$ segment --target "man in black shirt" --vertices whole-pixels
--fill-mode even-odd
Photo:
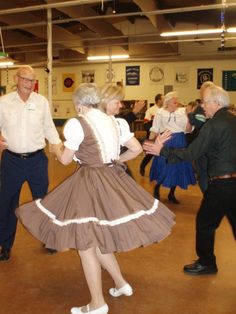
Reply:
[[[206,116],[209,120],[201,129],[197,138],[186,148],[180,149],[164,147],[163,144],[170,134],[164,132],[154,143],[147,143],[142,147],[149,153],[164,156],[168,162],[173,163],[185,160],[195,160],[204,155],[207,157],[207,169],[209,177],[209,185],[203,195],[203,199],[196,219],[196,252],[199,259],[192,264],[184,266],[184,272],[193,275],[212,274],[218,272],[214,250],[215,230],[218,228],[224,216],[227,216],[233,231],[234,238],[236,239],[236,212],[235,208],[236,200],[236,118],[228,109],[229,105],[229,97],[227,92],[220,87],[213,84],[206,88],[203,94],[203,101],[202,106]]]

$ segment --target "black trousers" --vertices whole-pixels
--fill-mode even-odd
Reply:
[[[236,241],[236,178],[230,178],[228,179],[217,179],[210,182],[208,188],[204,194],[203,198],[196,220],[196,251],[199,258],[199,262],[203,265],[216,265],[216,258],[214,253],[215,231],[219,226],[224,216],[226,216],[232,228],[233,234]]]
[[[47,193],[48,185],[48,160],[44,152],[42,151],[31,157],[26,159],[22,159],[12,155],[3,150],[1,164],[1,170],[0,201],[0,245],[5,249],[10,250],[14,242],[17,224],[17,219],[15,214],[15,210],[19,204],[19,198],[22,186],[24,182],[28,182],[33,198],[33,199],[42,198]]]
[[[144,170],[147,165],[151,160],[153,157],[154,156],[150,154],[146,154],[142,160],[141,164],[140,165],[140,169],[143,169]]]

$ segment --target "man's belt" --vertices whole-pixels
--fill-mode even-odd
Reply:
[[[16,153],[11,151],[7,149],[6,148],[6,152],[14,156],[22,159],[26,159],[30,158],[43,151],[43,149],[38,150],[33,152],[25,153]]]

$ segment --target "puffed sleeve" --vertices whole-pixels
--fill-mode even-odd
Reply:
[[[120,132],[120,144],[123,145],[129,140],[133,137],[134,137],[134,133],[130,132],[130,128],[129,125],[126,120],[125,120],[121,118],[116,118],[116,120],[118,124]]]
[[[161,132],[161,110],[158,109],[155,115],[153,120],[152,127],[150,129],[151,132],[157,133],[157,134]]]
[[[83,129],[80,123],[77,118],[72,118],[67,121],[64,127],[63,133],[65,138],[64,146],[67,147],[67,148],[75,151],[78,150],[79,146],[83,140],[84,138],[84,134]]]

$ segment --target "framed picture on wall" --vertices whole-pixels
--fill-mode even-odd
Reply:
[[[168,93],[173,91],[173,85],[164,85],[164,95]]]
[[[177,87],[185,86],[189,86],[189,75],[190,71],[189,67],[175,67],[174,78],[174,83],[176,87],[179,86]]]
[[[95,81],[95,71],[93,70],[85,70],[83,71],[82,72],[82,83],[94,83]]]

